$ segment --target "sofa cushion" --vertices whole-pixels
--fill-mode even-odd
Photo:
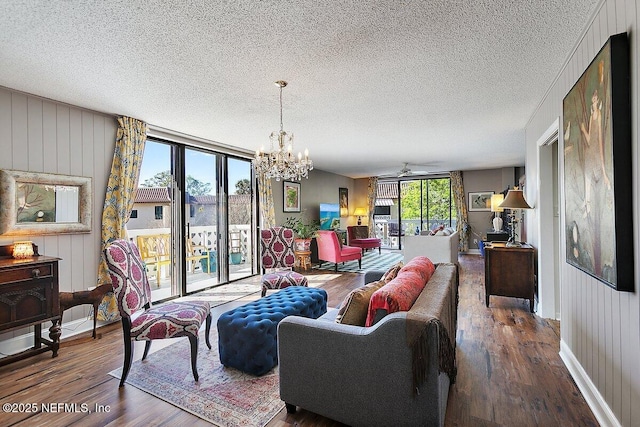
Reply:
[[[404,265],[403,261],[399,261],[399,262],[390,267],[382,276],[380,280],[385,282],[386,283],[387,283],[394,279],[397,275],[397,274]]]
[[[372,294],[387,283],[383,279],[366,285],[350,292],[342,303],[334,320],[338,323],[359,326],[365,326],[368,312],[369,302]]]
[[[371,297],[365,326],[371,326],[390,313],[401,311],[408,311],[420,294],[428,281],[435,270],[433,263],[427,257],[415,257],[398,272],[397,276],[383,287],[375,291]]]

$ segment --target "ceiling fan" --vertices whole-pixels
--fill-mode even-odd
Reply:
[[[424,170],[413,170],[409,167],[410,163],[404,161],[402,168],[398,171],[394,173],[390,174],[384,174],[379,176],[379,178],[400,178],[417,175],[425,175],[431,172]],[[416,165],[410,164],[413,166],[427,166],[425,165]]]

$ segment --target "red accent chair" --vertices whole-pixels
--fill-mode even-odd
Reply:
[[[347,229],[348,239],[348,243],[350,246],[359,247],[365,250],[377,248],[379,249],[379,253],[381,253],[381,239],[373,237],[369,237],[368,232],[368,226],[359,225],[361,226],[348,226]]]
[[[362,249],[357,247],[341,245],[337,235],[334,231],[326,230],[320,230],[317,237],[318,257],[321,265],[323,261],[331,262],[335,262],[335,271],[338,272],[338,263],[353,260],[358,260],[359,268],[361,268],[362,258]]]
[[[275,227],[261,230],[261,244],[262,242],[261,255],[263,276],[261,281],[262,291],[261,296],[264,297],[269,289],[281,289],[291,286],[308,286],[308,281],[305,276],[293,270],[295,259],[293,246],[294,240],[294,233],[292,229],[281,227]]]

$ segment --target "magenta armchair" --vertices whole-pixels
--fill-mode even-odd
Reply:
[[[369,237],[369,233],[368,226],[359,225],[361,226],[348,226],[347,229],[348,239],[348,243],[350,246],[359,247],[365,250],[377,248],[379,249],[379,253],[381,253],[381,239],[373,237]]]
[[[347,261],[358,260],[359,269],[361,267],[362,249],[358,247],[348,246],[340,244],[337,234],[333,231],[325,230],[320,230],[317,237],[318,257],[321,265],[323,261],[331,262],[335,262],[335,271],[338,272],[338,263]]]

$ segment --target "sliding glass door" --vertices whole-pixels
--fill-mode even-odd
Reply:
[[[184,210],[185,228],[186,286],[186,292],[189,293],[219,284],[218,231],[218,155],[213,153],[194,149],[185,148],[185,186],[186,190]]]
[[[228,190],[228,234],[229,270],[229,279],[234,280],[253,275],[254,254],[253,237],[254,204],[252,202],[252,170],[250,161],[236,158],[228,158],[227,162]]]
[[[193,148],[171,142],[147,139],[135,203],[127,228],[128,236],[139,248],[146,266],[152,289],[152,300],[158,301],[184,295],[254,274],[254,221],[255,203],[253,195],[251,163],[247,160],[200,148]]]
[[[384,246],[391,249],[402,249],[402,244],[405,236],[429,232],[437,225],[456,226],[456,211],[451,191],[450,177],[420,178],[381,182],[378,185],[378,194],[374,219],[378,236],[382,239]]]
[[[126,225],[128,236],[138,247],[142,258],[146,266],[152,292],[152,301],[158,301],[180,295],[180,287],[177,279],[176,248],[173,237],[177,226],[176,204],[175,155],[175,147],[171,145],[154,141],[147,141],[144,154],[135,201],[129,220]]]

